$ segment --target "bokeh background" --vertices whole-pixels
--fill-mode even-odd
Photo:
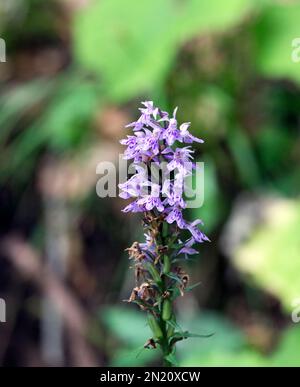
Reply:
[[[124,249],[141,236],[140,218],[119,212],[124,205],[118,198],[99,199],[96,194],[96,165],[103,160],[117,162],[122,149],[118,141],[126,134],[125,124],[135,119],[140,100],[149,99],[168,111],[179,105],[179,121],[191,121],[193,134],[206,139],[197,149],[197,159],[205,162],[205,201],[203,207],[191,210],[190,218],[201,217],[205,223],[204,230],[213,242],[200,245],[197,258],[186,265],[193,281],[202,283],[177,303],[177,312],[183,326],[198,334],[214,334],[212,338],[187,340],[179,344],[177,353],[180,365],[234,365],[265,366],[300,365],[300,323],[292,322],[292,313],[299,318],[300,290],[300,65],[292,46],[293,39],[300,37],[300,1],[240,0],[56,0],[0,0],[0,37],[6,40],[6,63],[0,63],[0,296],[6,300],[7,323],[0,323],[0,364],[11,366],[58,366],[160,365],[159,352],[140,350],[150,334],[143,314],[132,305],[124,304],[133,284],[133,276]]]

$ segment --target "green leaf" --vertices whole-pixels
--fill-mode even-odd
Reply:
[[[205,367],[248,367],[253,366],[258,367],[263,366],[267,366],[267,363],[263,356],[253,350],[247,349],[242,351],[234,353],[230,353],[221,351],[210,352],[206,355],[189,354],[180,362],[180,366],[185,367],[193,367],[198,366]]]
[[[219,31],[229,28],[243,18],[251,8],[251,0],[228,0],[224,1],[214,0],[187,0],[183,1],[171,0],[154,0],[150,1],[130,0],[96,0],[75,15],[73,27],[75,60],[83,66],[100,75],[106,95],[113,100],[121,102],[140,94],[154,91],[161,88],[178,50],[184,42],[201,32]]]
[[[172,291],[171,295],[171,299],[174,300],[178,297],[182,295],[181,294],[180,291],[178,287],[174,287],[176,288],[172,287],[174,288],[168,289]]]
[[[61,150],[69,149],[81,143],[83,138],[88,134],[88,129],[95,110],[99,101],[97,88],[92,82],[81,79],[71,79],[66,80],[57,91],[55,96],[48,108],[41,122],[42,130],[48,133],[50,144],[53,148]]]
[[[72,150],[77,146],[82,146],[85,140],[89,138],[89,130],[94,111],[98,103],[98,89],[93,83],[72,74],[60,80],[56,85],[55,91],[51,92],[51,98],[46,107],[32,125],[17,135],[1,154],[1,167],[0,172],[3,176],[7,176],[15,172],[18,168],[22,167],[23,174],[17,176],[21,178],[26,178],[26,171],[33,167],[37,156],[43,146],[58,151]],[[21,89],[10,102],[11,113],[12,117],[18,107],[20,111],[17,117],[27,108],[33,105],[39,100],[46,97],[47,84],[38,83],[29,88]],[[44,94],[40,92],[37,92],[38,99],[31,96],[36,87],[45,88]],[[11,117],[7,117],[9,126]],[[28,97],[29,103],[24,102]],[[9,163],[5,162],[9,159]]]
[[[167,275],[166,273],[166,276],[174,280],[180,284],[182,284],[182,282],[181,278],[176,275],[172,273],[168,273]]]
[[[154,265],[152,263],[148,262],[146,266],[153,279],[159,288],[161,286],[162,282],[162,280],[158,271]]]
[[[116,349],[112,354],[112,356],[110,364],[111,366],[122,367],[139,366],[143,366],[147,365],[156,359],[159,355],[159,351],[155,350],[145,349],[141,351],[141,348],[136,349],[132,349],[127,347],[123,348]]]
[[[221,31],[229,28],[240,21],[251,9],[253,5],[253,1],[243,0],[228,0],[224,1],[216,0],[191,0],[185,2],[185,6],[181,6],[180,24],[177,26],[178,30],[178,35],[185,39],[191,38],[196,34],[200,32]]]
[[[259,133],[257,136],[257,143],[259,154],[260,159],[264,167],[268,172],[272,172],[275,176],[279,168],[285,170],[285,166],[287,161],[287,155],[292,153],[291,150],[295,140],[290,134],[286,128],[280,127],[275,127],[273,123],[273,126],[268,126],[260,129]]]
[[[299,279],[300,267],[300,261],[299,257],[300,245],[299,233],[300,223],[300,205],[299,201],[280,199],[270,199],[264,206],[262,214],[264,222],[256,227],[249,240],[240,247],[235,254],[234,259],[234,263],[239,270],[246,274],[248,278],[256,284],[279,298],[288,312],[292,310],[292,301],[300,296],[300,283]]]
[[[208,338],[213,336],[214,334],[214,333],[206,335],[202,335],[198,334],[190,333],[187,331],[183,332],[175,332],[169,339],[170,346],[181,340],[189,338]]]
[[[109,307],[101,311],[101,316],[103,321],[107,327],[114,335],[120,339],[126,344],[135,347],[141,346],[141,343],[145,343],[148,338],[152,336],[152,332],[146,323],[146,316],[143,314],[135,310],[131,310],[130,308],[118,307]]]
[[[264,365],[265,360],[263,356],[248,347],[244,334],[240,331],[238,327],[234,325],[228,320],[222,316],[212,312],[207,311],[203,311],[201,315],[193,318],[187,317],[181,323],[188,327],[189,331],[212,332],[216,333],[207,340],[203,340],[197,345],[191,345],[189,340],[179,341],[176,346],[179,359],[180,366],[237,366]]]
[[[159,350],[146,350],[141,352],[141,343],[144,343],[153,335],[146,321],[146,316],[138,311],[122,307],[108,307],[101,310],[100,316],[112,337],[116,337],[121,340],[120,347],[114,348],[111,357],[111,365],[114,366],[133,366],[131,365],[141,366],[149,363],[159,356]]]
[[[154,0],[147,2],[136,0],[123,1],[117,0],[102,0],[94,2],[76,16],[74,26],[74,51],[78,61],[83,65],[101,75],[106,92],[112,99],[120,101],[128,99],[137,93],[148,89],[161,82],[166,75],[171,63],[171,59],[175,54],[173,31],[175,20],[171,0],[164,1]]]
[[[202,282],[197,282],[199,283],[196,283],[187,287],[186,287],[185,291],[188,292],[192,290],[196,287],[202,284]]]
[[[262,74],[269,77],[288,78],[299,83],[300,79],[299,63],[292,61],[292,52],[293,50],[292,43],[294,39],[299,37],[300,4],[295,2],[287,4],[270,4],[258,19],[253,29],[256,48],[256,52],[255,56],[257,68]]]
[[[216,166],[213,159],[206,157],[205,162],[204,171],[205,175],[204,196],[204,202],[202,206],[198,208],[194,208],[192,211],[193,218],[198,218],[203,220],[204,224],[204,229],[207,235],[211,232],[218,223],[222,216],[223,209],[222,206],[222,200],[220,200],[220,192],[217,179],[216,172]]]
[[[225,351],[222,347],[218,350],[199,353],[192,351],[186,351],[186,354],[180,362],[180,366],[241,366],[248,367],[252,366],[261,367],[261,366],[268,367],[300,367],[299,351],[300,329],[297,325],[286,330],[282,336],[276,349],[271,355],[265,356],[251,348],[238,348],[234,351]]]
[[[208,334],[204,335],[191,333],[188,332],[184,332],[183,337],[184,338],[194,337],[195,338],[208,338],[212,337],[215,333]]]
[[[0,124],[1,130],[0,145],[2,145],[7,139],[12,129],[26,113],[42,102],[51,95],[57,84],[57,82],[51,82],[44,80],[35,80],[15,87],[9,90],[2,90],[2,94],[0,97]]]
[[[178,323],[173,319],[169,320],[166,323],[172,327],[179,330],[182,334],[184,333],[182,329]]]
[[[276,367],[285,366],[294,366],[299,367],[300,365],[299,347],[300,339],[300,324],[294,326],[286,330],[282,336],[279,344],[270,359],[271,366],[278,366]]]
[[[190,316],[180,321],[181,325],[187,328],[189,332],[203,332],[204,335],[210,335],[213,331],[215,334],[208,340],[202,340],[200,345],[191,345],[190,340],[184,340],[177,343],[177,351],[178,355],[181,359],[186,358],[186,354],[197,357],[208,356],[212,353],[219,352],[233,353],[246,347],[246,341],[244,336],[237,326],[234,325],[222,316],[212,312],[207,311],[203,311],[200,316],[192,317]]]
[[[176,358],[174,353],[171,353],[164,357],[165,361],[166,360],[174,366],[179,366],[179,364]]]
[[[250,139],[244,131],[240,128],[231,128],[228,138],[228,145],[232,153],[235,163],[237,169],[239,173],[240,179],[244,185],[244,186],[249,187],[257,186],[259,183],[259,178],[260,178],[258,165],[257,162]]]

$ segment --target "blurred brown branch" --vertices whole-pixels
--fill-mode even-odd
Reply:
[[[45,268],[38,252],[31,246],[27,242],[16,236],[12,236],[6,238],[1,245],[2,250],[7,258],[23,278],[32,282],[51,300],[61,314],[68,333],[72,340],[69,340],[70,344],[70,350],[72,358],[72,365],[77,366],[99,366],[99,362],[94,351],[87,342],[86,334],[89,326],[89,321],[84,310],[72,293],[57,277],[49,268]]]

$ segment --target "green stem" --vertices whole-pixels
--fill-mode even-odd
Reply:
[[[171,362],[167,359],[167,357],[171,352],[169,347],[168,344],[167,344],[165,348],[162,348],[163,354],[163,365],[166,367],[171,367],[173,366]]]
[[[163,262],[164,266],[163,271],[163,273],[167,275],[168,274],[169,274],[171,267],[171,262],[169,256],[165,255],[164,254]]]
[[[164,318],[161,318],[163,337],[161,341],[161,347],[163,354],[163,363],[165,367],[172,367],[172,363],[166,359],[168,355],[172,352],[172,347],[170,347],[168,337],[168,326],[167,322],[162,319]],[[171,263],[170,258],[168,255],[164,255],[163,260],[163,290],[165,291],[167,290],[166,281],[166,275],[170,272],[171,268]],[[171,316],[173,314],[172,310],[171,312]]]
[[[148,269],[154,281],[155,281],[159,288],[162,286],[162,280],[158,271],[152,263],[148,263],[147,265],[147,269]]]
[[[166,358],[172,353],[173,348],[169,344],[169,334],[168,336],[169,328],[167,321],[164,321],[163,316],[162,309],[159,321],[162,333],[162,337],[159,341],[162,352],[163,358],[163,365],[166,367],[172,367],[172,363]],[[157,269],[153,270],[154,266],[150,267],[149,270],[153,278],[161,290],[162,294],[167,291],[167,276],[171,270],[171,263],[170,256],[164,253],[162,261],[163,266],[162,270],[162,274],[159,274],[159,280],[157,277],[158,271]],[[160,245],[165,246],[168,236],[169,229],[168,225],[165,221],[160,227],[158,231],[157,244]],[[171,310],[170,316],[173,316],[173,311]],[[163,301],[161,306],[163,309]]]

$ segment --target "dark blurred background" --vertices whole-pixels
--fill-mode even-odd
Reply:
[[[197,159],[205,162],[205,202],[201,208],[190,210],[191,218],[201,217],[205,223],[204,229],[212,242],[199,246],[199,256],[187,265],[193,281],[202,284],[178,302],[177,312],[184,327],[201,334],[215,333],[212,338],[186,341],[179,344],[177,354],[181,365],[300,365],[300,324],[297,309],[300,303],[300,53],[294,40],[300,37],[300,1],[277,0],[126,0],[0,0],[0,37],[6,41],[6,62],[0,64],[0,296],[6,303],[6,322],[0,323],[0,365],[13,366],[156,365],[160,361],[157,351],[139,351],[150,334],[144,315],[132,305],[123,304],[133,284],[133,277],[124,248],[142,236],[139,217],[121,213],[124,203],[117,198],[100,199],[96,194],[96,165],[102,161],[117,162],[122,149],[118,141],[126,135],[125,124],[135,119],[139,101],[149,99],[170,112],[179,105],[178,120],[192,122],[192,132],[206,141],[196,149]]]

